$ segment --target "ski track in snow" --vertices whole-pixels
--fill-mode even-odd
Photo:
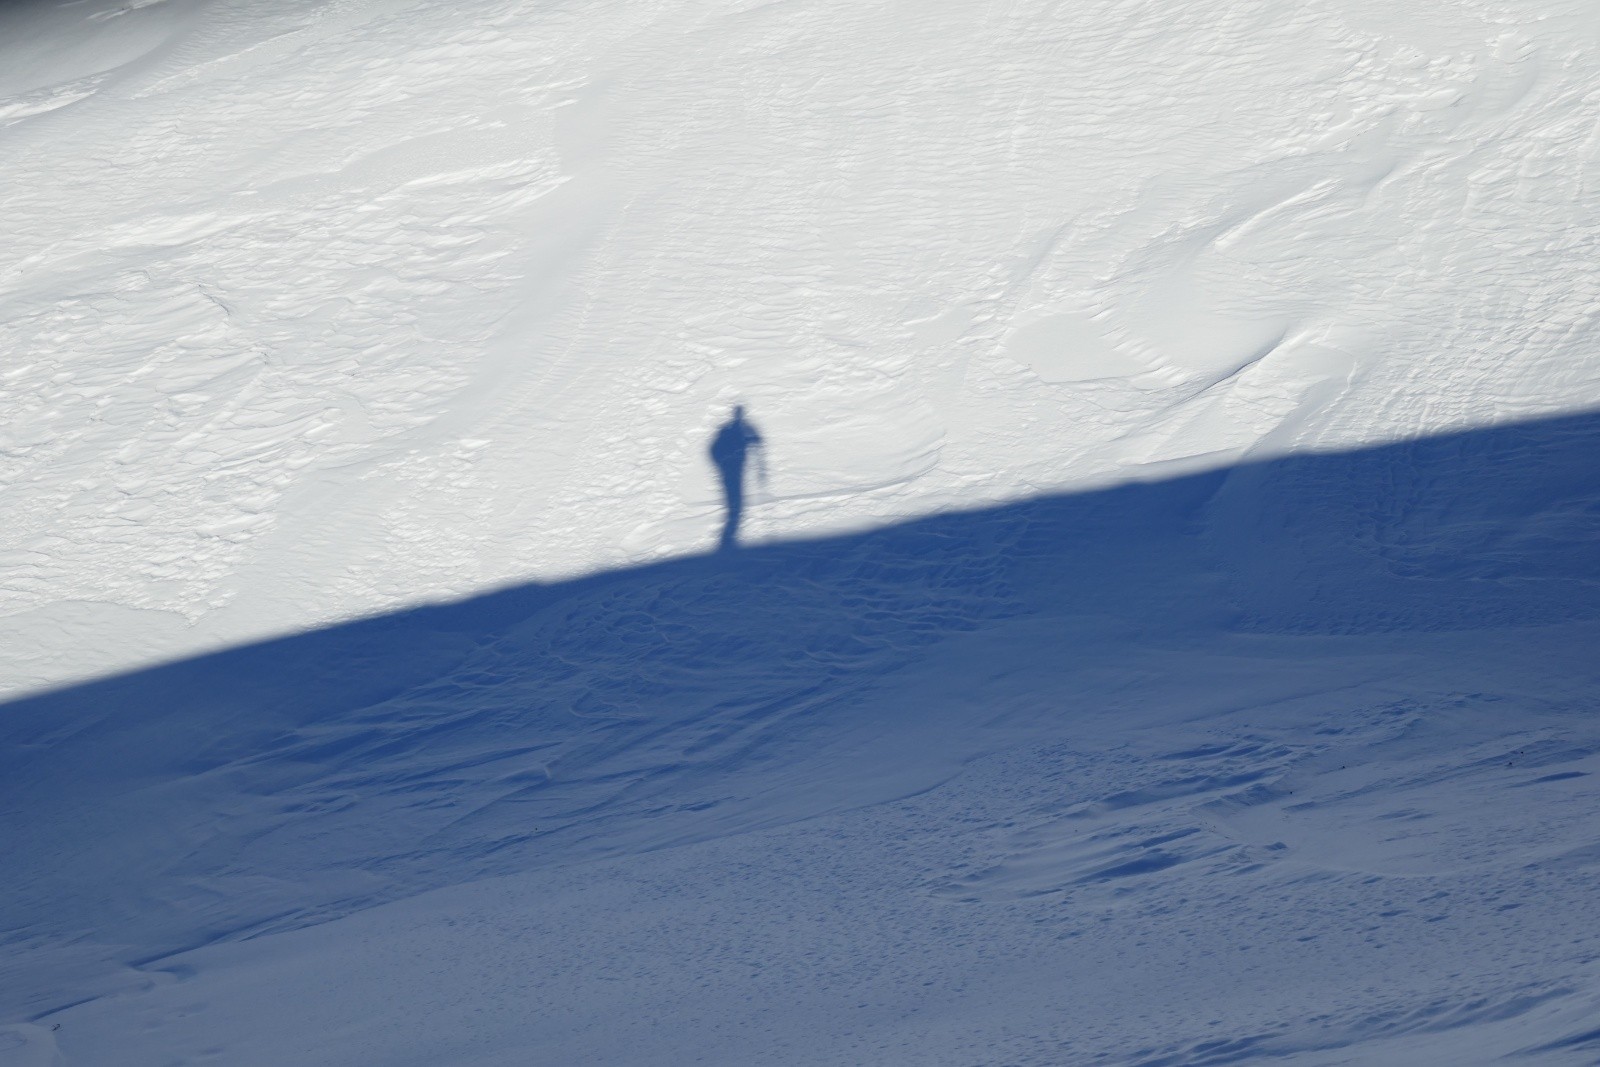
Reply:
[[[1594,723],[1594,424],[1596,387],[1598,18],[1585,3],[1387,0],[906,4],[470,0],[98,0],[0,10],[0,487],[0,693],[0,727],[5,878],[0,939],[0,1065],[164,1064],[905,1063],[1127,1064],[1592,1062],[1600,1052],[1600,946],[1592,919],[1600,729]],[[774,468],[747,518],[748,552],[709,558],[720,507],[704,444],[733,401],[748,403]],[[533,579],[550,584],[388,616]]]

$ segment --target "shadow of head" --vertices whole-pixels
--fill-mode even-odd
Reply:
[[[744,405],[734,405],[728,419],[715,431],[707,450],[721,485],[724,499],[724,521],[718,544],[719,550],[728,550],[736,547],[744,515],[746,468],[753,451],[760,449],[764,438],[746,417]]]

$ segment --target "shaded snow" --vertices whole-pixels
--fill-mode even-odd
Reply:
[[[1303,457],[927,519],[860,535],[774,545],[516,589],[253,646],[9,705],[5,778],[28,819],[9,828],[6,852],[28,857],[30,877],[8,886],[5,911],[19,923],[5,982],[54,1023],[65,1062],[395,1063],[634,1062],[1222,1062],[1211,1054],[1454,1064],[1575,1034],[1600,994],[1596,934],[1580,922],[1593,888],[1600,727],[1594,719],[1596,416],[1581,416],[1338,454]]]

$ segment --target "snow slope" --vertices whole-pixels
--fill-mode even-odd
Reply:
[[[29,1064],[852,1063],[1592,1062],[1600,1050],[1593,902],[1597,456],[1595,134],[1600,16],[1582,2],[780,3],[90,0],[0,7],[0,396],[0,589],[0,812],[0,1062]],[[738,553],[708,556],[722,507],[703,447],[733,401],[748,403],[773,466]]]

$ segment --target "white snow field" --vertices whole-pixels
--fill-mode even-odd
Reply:
[[[1564,0],[12,0],[0,8],[0,1055],[4,1067],[401,1067],[614,1064],[836,1065],[1597,1064],[1600,1049],[1600,5]],[[753,483],[740,549],[714,552],[724,505],[706,445],[736,402],[762,432],[771,479]]]

